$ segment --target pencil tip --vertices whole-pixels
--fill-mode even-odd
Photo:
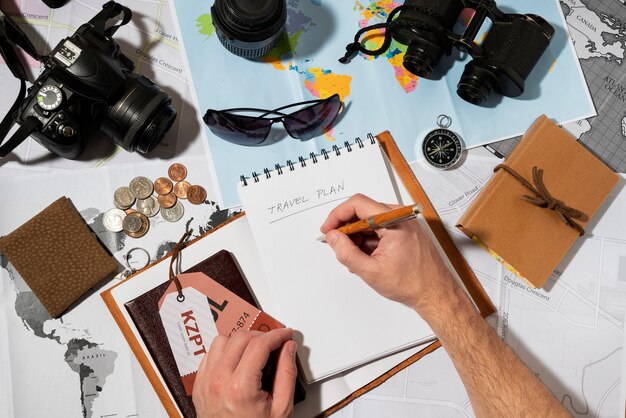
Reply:
[[[326,243],[326,236],[324,235],[322,235],[318,237],[317,236],[316,240],[322,242],[322,243]]]

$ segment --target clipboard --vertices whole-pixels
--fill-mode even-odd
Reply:
[[[402,155],[389,132],[386,131],[376,136],[396,175],[413,201],[422,205],[423,209],[422,214],[459,277],[483,317],[487,317],[496,310],[468,264],[452,241],[436,211]],[[160,260],[148,266],[122,282],[101,293],[101,296],[114,319],[118,325],[167,412],[170,417],[183,417],[174,401],[132,322],[122,309],[125,301],[116,299],[121,290],[121,286],[139,286],[138,277],[149,269],[166,269],[171,253]],[[405,358],[377,377],[326,409],[316,416],[326,417],[341,409],[360,396],[377,387],[397,373],[440,347],[440,342],[436,340]],[[244,220],[245,214],[241,213],[212,230],[188,243],[186,248],[198,245],[205,238],[214,234],[219,235],[225,227],[236,228],[239,220]],[[251,291],[255,292],[254,286]]]

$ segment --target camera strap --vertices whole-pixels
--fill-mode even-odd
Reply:
[[[41,122],[34,116],[28,116],[11,138],[3,144],[2,143],[15,123],[12,115],[18,110],[25,96],[26,90],[26,84],[24,80],[20,79],[20,90],[14,103],[0,124],[0,152],[0,158],[4,157],[12,151],[27,138],[31,135],[30,134],[41,126]]]
[[[103,34],[108,37],[112,37],[119,28],[127,24],[132,19],[132,12],[129,8],[117,3],[113,1],[109,1],[102,6],[103,10],[93,17],[89,22],[93,26],[95,30]],[[111,26],[107,28],[106,23],[111,19],[119,15],[121,12],[122,18],[119,24]]]
[[[19,46],[35,59],[40,57],[32,44],[24,34],[4,12],[0,9],[0,53],[11,72],[16,78],[20,80],[20,89],[14,103],[0,124],[0,155],[0,159],[4,157],[30,136],[31,133],[41,126],[41,122],[36,117],[32,116],[28,117],[10,139],[3,144],[2,143],[15,123],[13,115],[19,108],[26,94],[26,87],[27,73],[19,58],[15,48],[15,44]]]
[[[30,115],[20,126],[19,128],[10,139],[0,146],[0,158],[3,158],[16,148],[20,144],[26,139],[36,130],[41,126],[41,122],[36,118]],[[11,115],[6,115],[9,117]]]

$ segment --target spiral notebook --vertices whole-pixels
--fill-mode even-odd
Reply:
[[[378,201],[389,203],[401,203],[394,180],[378,143],[371,135],[364,141],[357,139],[353,144],[345,142],[343,149],[335,146],[329,151],[293,162],[289,161],[283,166],[277,164],[273,170],[266,169],[263,174],[254,173],[248,178],[242,177],[239,192],[276,304],[275,315],[295,330],[302,370],[307,383],[314,382],[378,358],[433,339],[434,335],[428,325],[412,310],[400,304],[383,298],[337,261],[334,253],[329,246],[316,240],[320,233],[319,229],[330,210],[356,193],[362,193]]]

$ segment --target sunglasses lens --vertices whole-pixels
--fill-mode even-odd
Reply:
[[[303,140],[307,140],[320,135],[327,130],[337,116],[341,107],[341,101],[339,96],[336,94],[322,102],[312,105],[283,118],[285,128],[292,137]]]
[[[271,128],[272,120],[232,114],[209,110],[204,116],[204,121],[213,133],[221,138],[233,143],[241,145],[256,145],[262,143],[267,137]]]

